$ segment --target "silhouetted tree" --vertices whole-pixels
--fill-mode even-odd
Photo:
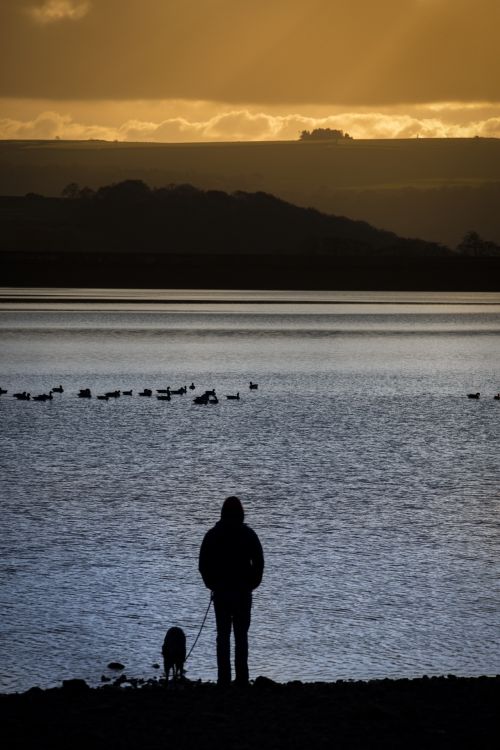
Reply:
[[[71,182],[65,186],[61,192],[61,197],[69,199],[76,199],[80,197],[80,189],[79,185],[75,182]]]
[[[74,200],[81,199],[87,200],[91,198],[95,195],[95,191],[91,188],[87,186],[81,187],[75,182],[71,182],[63,188],[61,192],[61,196],[66,199]]]
[[[141,180],[137,179],[131,179],[99,188],[96,195],[99,200],[103,200],[120,203],[135,203],[144,201],[149,199],[151,195],[151,190],[147,184]]]
[[[350,135],[341,130],[326,128],[318,128],[311,131],[305,130],[300,133],[300,140],[330,140],[353,139]]]
[[[95,191],[91,188],[87,186],[84,186],[79,192],[79,198],[84,200],[88,200],[94,197],[95,195]]]
[[[484,240],[476,231],[470,230],[464,236],[462,240],[457,247],[457,251],[463,255],[477,257],[483,257],[500,256],[500,246],[490,241]]]

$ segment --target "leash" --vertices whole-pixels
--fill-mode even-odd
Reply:
[[[197,643],[202,631],[208,616],[209,612],[213,599],[213,593],[211,593],[209,603],[202,622],[196,638],[185,660],[186,661],[188,660]]]

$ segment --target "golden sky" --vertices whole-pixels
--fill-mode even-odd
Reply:
[[[497,41],[500,24],[500,0],[209,0],[0,0],[0,138],[105,138],[125,140],[188,141],[296,138],[301,129],[322,126],[342,128],[356,137],[475,136],[500,136],[500,58]]]

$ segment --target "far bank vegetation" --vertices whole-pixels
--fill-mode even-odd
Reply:
[[[349,134],[341,130],[326,128],[316,128],[311,131],[307,130],[303,130],[300,134],[299,139],[301,141],[328,141],[353,140]]]

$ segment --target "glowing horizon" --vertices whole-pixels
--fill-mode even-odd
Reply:
[[[313,0],[306,6],[298,0],[258,0],[250,6],[242,0],[146,0],[105,0],[3,0],[0,9],[0,139],[91,139],[166,142],[210,142],[240,140],[288,140],[297,138],[300,130],[321,127],[341,129],[358,138],[457,137],[500,137],[500,60],[496,52],[496,30],[500,24],[499,0],[365,0]]]
[[[286,113],[272,109],[268,112],[251,107],[235,108],[225,104],[206,102],[122,102],[115,105],[108,103],[104,111],[99,104],[76,102],[58,109],[59,102],[22,101],[11,103],[4,108],[0,105],[0,111],[9,110],[14,116],[0,118],[0,140],[94,140],[167,143],[298,140],[301,131],[322,127],[343,130],[356,139],[413,138],[469,138],[473,137],[500,138],[500,104],[479,103],[464,105],[453,103],[434,103],[417,107],[328,113],[325,108],[311,107],[312,111]],[[138,113],[134,118],[125,119],[127,108]]]

